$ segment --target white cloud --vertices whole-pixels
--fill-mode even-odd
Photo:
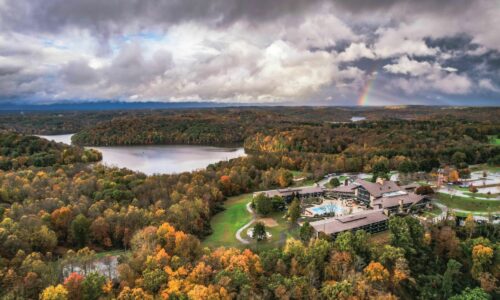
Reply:
[[[373,51],[367,47],[365,43],[352,43],[341,53],[340,53],[338,57],[339,61],[348,62],[359,60],[360,58],[364,58],[375,59],[375,55]]]
[[[408,79],[404,78],[398,78],[393,80],[393,86],[409,94],[425,93],[430,91],[434,91],[452,95],[460,95],[470,93],[473,86],[472,81],[465,75],[460,75],[453,73],[439,73],[437,74],[433,74],[426,77],[420,77]]]
[[[402,56],[393,64],[386,65],[382,68],[387,71],[394,74],[401,74],[414,76],[418,76],[427,75],[444,71],[452,73],[457,71],[457,69],[450,67],[442,67],[437,63],[432,63],[425,61],[418,61],[410,59],[408,56]]]
[[[481,89],[493,92],[500,92],[500,88],[493,83],[490,79],[482,79],[480,80],[479,80],[478,84]]]
[[[328,12],[324,13],[318,13],[305,18],[305,20],[296,28],[292,30],[287,30],[283,28],[285,33],[283,39],[303,48],[323,48],[336,45],[336,43],[342,40],[347,40],[351,41],[358,38],[351,28],[331,13]],[[290,24],[285,24],[286,26]]]
[[[382,58],[392,57],[401,55],[418,56],[433,56],[438,53],[438,49],[428,47],[424,40],[421,38],[416,38],[410,35],[408,35],[403,31],[392,28],[377,29],[378,39],[374,45],[374,51],[376,55]]]
[[[442,77],[438,77],[433,83],[432,87],[433,86],[439,91],[449,94],[465,94],[471,91],[472,83],[468,76],[455,74],[456,73],[451,73]]]
[[[421,94],[432,93],[461,94],[475,92],[474,88],[499,93],[499,87],[495,83],[498,76],[485,61],[475,66],[473,71],[449,67],[467,55],[480,56],[500,49],[500,38],[495,29],[500,27],[500,12],[490,0],[477,0],[465,8],[428,1],[422,3],[387,1],[378,4],[368,3],[369,7],[387,5],[388,9],[368,9],[358,1],[349,2],[352,10],[344,10],[334,3],[294,1],[271,5],[267,2],[233,2],[224,0],[202,3],[209,15],[192,10],[196,1],[164,3],[158,6],[145,0],[133,12],[128,9],[136,1],[126,1],[114,11],[113,4],[97,1],[84,2],[69,0],[58,6],[54,1],[16,0],[23,5],[16,6],[14,0],[0,0],[0,17],[20,9],[20,16],[8,24],[7,19],[0,20],[4,27],[0,33],[0,98],[19,97],[46,99],[102,99],[165,100],[264,101],[306,101],[322,95],[335,94],[334,99],[355,95],[366,78],[366,69],[373,68],[360,59],[367,58],[375,61],[375,65],[388,61],[377,78],[387,78],[387,87],[376,87],[387,93]],[[452,38],[466,36],[479,45],[464,45],[463,49],[450,49],[435,39]],[[39,8],[39,14],[31,15],[32,11],[23,11],[22,7]],[[493,79],[479,78],[485,74]],[[87,9],[73,10],[74,6]]]

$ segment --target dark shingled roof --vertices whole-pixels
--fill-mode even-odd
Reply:
[[[401,201],[404,205],[411,204],[415,204],[419,202],[423,199],[425,198],[425,196],[414,194],[416,193],[409,193],[405,195],[404,195],[389,197],[382,197],[375,200],[374,201],[374,205],[381,204],[382,204],[382,208],[387,208],[396,206],[400,205]]]
[[[361,179],[356,179],[355,182],[358,186],[361,186],[365,188],[370,194],[376,198],[380,197],[385,193],[397,191],[401,191],[402,189],[395,182],[386,180],[383,184],[369,182],[365,180]]]
[[[282,196],[288,196],[294,194],[305,194],[320,193],[324,190],[320,187],[312,186],[309,186],[305,187],[295,188],[291,188],[272,190],[257,192],[255,192],[254,195],[263,194],[267,196],[267,197]]]
[[[382,209],[377,210],[369,210],[345,216],[339,217],[328,218],[328,219],[312,222],[311,225],[317,232],[323,232],[326,234],[333,234],[361,227],[362,226],[388,220],[388,217],[384,213]]]
[[[348,185],[342,185],[332,189],[331,191],[336,192],[354,192],[354,189],[358,186],[354,184],[350,184]]]

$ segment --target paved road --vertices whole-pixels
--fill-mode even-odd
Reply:
[[[255,214],[251,207],[251,202],[249,202],[246,206],[247,211],[252,215],[252,219],[246,224],[237,231],[235,236],[237,240],[244,244],[248,244],[251,242],[241,237],[241,233],[255,222],[256,219]]]

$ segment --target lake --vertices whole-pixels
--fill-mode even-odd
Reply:
[[[366,117],[354,116],[350,119],[352,123],[353,122],[357,122],[361,121],[366,120]]]
[[[102,147],[87,147],[100,151],[103,156],[102,163],[109,166],[115,166],[125,168],[144,173],[148,175],[157,174],[170,174],[196,170],[205,168],[210,164],[238,157],[245,156],[244,148],[232,148],[205,146],[179,145],[152,145],[150,146],[124,146]],[[63,135],[39,135],[39,137],[67,144],[71,144],[71,138],[72,134],[65,134]]]

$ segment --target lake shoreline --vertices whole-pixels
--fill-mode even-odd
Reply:
[[[84,146],[85,148],[100,151],[103,157],[101,164],[114,167],[125,168],[148,175],[176,174],[204,169],[210,165],[219,162],[247,155],[243,147],[223,147],[208,145],[178,145],[141,145],[99,146]],[[66,144],[71,144],[71,138],[73,134],[65,134],[63,135],[37,135],[39,137]]]

